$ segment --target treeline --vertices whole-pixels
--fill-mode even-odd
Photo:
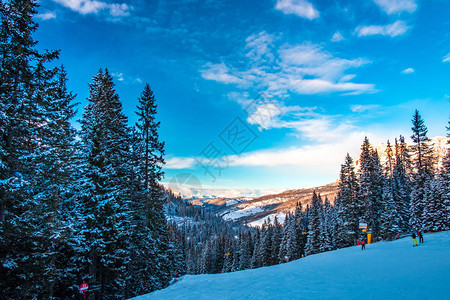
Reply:
[[[79,293],[79,285],[84,281],[89,283],[89,299],[127,298],[165,287],[169,284],[174,266],[179,263],[179,245],[170,231],[164,213],[165,193],[158,184],[162,175],[164,144],[159,140],[155,98],[147,84],[139,99],[137,125],[129,127],[109,72],[100,70],[89,85],[90,95],[81,120],[81,130],[77,132],[69,122],[75,114],[74,94],[67,89],[67,76],[63,67],[49,67],[58,57],[59,51],[38,51],[32,35],[38,26],[32,19],[36,13],[37,1],[27,0],[7,0],[0,3],[1,22],[0,81],[0,299],[43,299],[72,298]]]

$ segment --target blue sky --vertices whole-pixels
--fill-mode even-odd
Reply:
[[[78,94],[79,118],[88,96],[88,84],[100,68],[108,68],[114,77],[117,89],[130,123],[134,124],[137,99],[147,81],[157,97],[161,137],[166,143],[165,182],[182,182],[194,179],[205,191],[215,190],[217,194],[240,194],[306,187],[329,183],[337,179],[340,167],[347,151],[356,159],[365,135],[375,145],[400,135],[410,136],[411,118],[415,108],[419,109],[429,129],[429,136],[444,136],[449,115],[450,85],[450,2],[443,0],[394,0],[340,1],[310,0],[227,1],[197,0],[171,1],[43,0],[37,17],[40,25],[35,37],[43,49],[61,49],[61,60],[69,72],[69,87]]]

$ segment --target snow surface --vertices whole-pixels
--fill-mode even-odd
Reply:
[[[227,212],[222,215],[222,218],[225,220],[235,220],[240,218],[243,217],[254,215],[258,213],[263,212],[263,209],[260,207],[254,207],[248,206],[244,208],[237,210],[232,210]]]
[[[261,227],[264,222],[265,221],[270,219],[270,222],[273,224],[275,216],[277,217],[278,221],[280,224],[284,223],[284,222],[286,218],[286,213],[282,212],[278,212],[278,213],[268,215],[262,218],[252,222],[248,223],[247,225],[254,227]]]
[[[135,300],[160,299],[320,299],[450,299],[450,231],[424,235],[425,243],[413,248],[411,237],[391,242],[382,242],[366,246],[366,250],[362,251],[360,247],[352,247],[310,256],[285,264],[224,274],[194,275],[186,275],[178,282],[165,289],[135,298]]]

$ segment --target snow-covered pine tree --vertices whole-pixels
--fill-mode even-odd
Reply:
[[[252,237],[251,232],[247,232],[247,233],[241,235],[240,244],[239,268],[239,270],[249,269],[252,257],[253,249],[253,241]]]
[[[285,218],[282,228],[281,235],[278,257],[278,263],[283,263],[287,260],[285,258],[287,254],[287,243],[289,235],[288,236],[290,219],[292,218],[291,212],[287,212]]]
[[[395,163],[392,178],[392,187],[391,189],[392,195],[396,204],[397,210],[402,220],[401,227],[401,232],[405,233],[409,232],[410,208],[411,180],[410,182],[411,170],[411,162],[408,147],[403,136],[400,135],[399,140],[395,139]]]
[[[445,230],[450,228],[450,182],[449,178],[450,160],[450,150],[447,146],[447,152],[443,159],[441,168],[435,178],[427,181],[425,185],[425,194],[426,204],[424,208],[424,229],[428,231],[438,231]],[[449,135],[450,129],[450,125],[447,129],[447,144],[450,143]]]
[[[180,276],[186,274],[186,260],[184,251],[185,247],[183,245],[185,239],[182,234],[177,228],[177,224],[173,223],[168,226],[168,232],[170,241],[169,248],[169,254],[171,266],[170,270],[171,270],[173,275]]]
[[[308,216],[309,206],[303,211],[301,202],[299,201],[297,204],[294,216],[295,220],[295,228],[297,239],[296,244],[297,242],[298,250],[294,254],[294,259],[303,257],[306,255],[305,250],[307,240],[308,222]]]
[[[278,221],[278,217],[276,215],[274,218],[274,223],[272,229],[271,251],[271,265],[274,265],[279,263],[279,257],[280,247],[281,241],[282,227]]]
[[[380,237],[384,240],[392,240],[396,238],[401,231],[402,220],[397,210],[397,206],[393,194],[392,181],[388,181],[384,187],[383,192],[382,206],[382,211],[380,219]]]
[[[428,139],[427,134],[428,130],[418,110],[415,110],[412,120],[413,127],[411,128],[413,133],[411,137],[414,144],[413,149],[414,175],[411,196],[411,209],[410,225],[414,231],[424,230],[424,221],[426,217],[424,214],[424,210],[427,203],[425,187],[428,181],[432,179],[434,175],[435,158],[431,148],[428,144],[429,139]]]
[[[314,254],[321,252],[322,245],[321,236],[321,225],[323,217],[322,202],[320,195],[317,195],[315,191],[314,191],[312,199],[311,206],[309,209],[308,218],[308,231],[307,242],[305,247],[305,251],[307,255]]]
[[[279,258],[285,261],[285,257],[287,256],[289,260],[294,260],[300,258],[304,253],[304,245],[302,231],[301,222],[297,223],[297,218],[295,214],[289,218],[287,225],[286,231],[287,237],[285,254]],[[302,237],[302,240],[298,239]],[[298,216],[301,218],[301,215]],[[305,231],[306,233],[306,228]],[[281,247],[280,250],[281,252]]]
[[[47,108],[46,121],[40,128],[42,132],[40,141],[42,150],[39,159],[40,173],[35,173],[39,180],[38,191],[45,222],[42,234],[43,241],[42,254],[46,261],[44,262],[45,272],[40,279],[49,283],[46,292],[49,298],[71,295],[76,291],[76,281],[77,267],[71,259],[75,244],[74,239],[73,224],[75,220],[74,209],[75,211],[73,185],[76,171],[75,138],[76,132],[69,121],[76,114],[74,101],[75,95],[68,91],[66,73],[65,68],[61,67],[52,71],[49,75],[52,75],[51,84],[47,91],[43,90],[41,99]]]
[[[79,230],[83,238],[83,247],[80,254],[84,259],[84,268],[81,268],[83,279],[89,280],[90,291],[100,298],[111,297],[125,297],[126,281],[126,271],[130,258],[128,236],[132,225],[130,211],[131,201],[129,197],[130,167],[127,158],[130,145],[129,131],[127,127],[127,119],[122,112],[122,106],[114,89],[112,78],[108,72],[100,70],[90,85],[90,93],[89,102],[84,111],[81,130],[82,174],[79,180],[80,191],[79,200],[79,208],[82,219]]]
[[[353,160],[347,152],[344,164],[341,165],[338,196],[337,198],[338,206],[337,214],[338,220],[338,228],[336,234],[337,239],[336,244],[337,248],[351,246],[355,244],[359,234],[359,208],[357,196],[359,187],[354,170]]]
[[[232,241],[227,239],[225,245],[225,251],[224,256],[223,267],[221,272],[223,273],[227,273],[232,271],[233,265],[234,250],[233,248]]]
[[[262,234],[263,234],[261,229],[258,228],[256,235],[255,233],[254,244],[254,248],[251,260],[250,267],[250,268],[255,269],[253,268],[258,268],[262,266],[261,257],[261,246]]]
[[[334,218],[334,210],[330,202],[326,196],[323,207],[323,212],[321,221],[320,234],[320,251],[323,252],[332,250],[334,248],[333,244],[335,216]]]
[[[445,202],[445,196],[446,189],[444,185],[445,183],[441,178],[437,178],[426,181],[424,190],[425,194],[426,204],[424,208],[423,229],[427,231],[434,232],[445,230],[447,229],[447,223],[448,219],[447,208]]]
[[[365,221],[372,232],[372,238],[376,241],[380,234],[380,217],[382,209],[383,181],[383,176],[378,154],[371,146],[367,137],[366,136],[361,147],[361,154],[360,154],[358,174],[359,190],[358,196],[362,221]]]
[[[68,155],[68,149],[72,146],[73,132],[68,121],[73,115],[73,108],[69,102],[73,99],[66,93],[60,99],[56,93],[58,87],[58,68],[48,69],[45,65],[58,57],[58,51],[39,52],[36,47],[37,42],[32,37],[38,25],[32,20],[37,11],[37,1],[29,0],[11,0],[0,2],[0,41],[1,45],[0,62],[0,171],[0,298],[49,298],[58,297],[60,286],[56,285],[61,275],[57,257],[61,259],[60,246],[64,245],[66,236],[62,233],[67,228],[64,216],[59,215],[65,197],[67,180],[71,175],[71,167]]]
[[[381,228],[380,237],[384,240],[391,240],[398,236],[401,231],[401,228],[403,224],[403,220],[400,213],[398,211],[401,206],[401,201],[396,201],[394,195],[395,186],[394,175],[394,154],[391,146],[388,139],[386,149],[386,160],[383,167],[384,171],[384,181],[382,201],[382,209],[380,223]]]
[[[273,226],[271,223],[270,218],[269,218],[264,221],[264,222],[262,226],[261,233],[260,249],[261,261],[262,266],[268,266],[272,265],[272,244]]]
[[[169,255],[172,250],[169,246],[169,239],[166,218],[164,212],[164,203],[166,196],[159,182],[164,174],[161,169],[164,162],[164,142],[160,142],[158,131],[160,123],[156,121],[157,106],[155,96],[147,83],[139,99],[139,104],[137,108],[138,121],[136,125],[135,146],[134,164],[136,171],[136,188],[137,196],[135,205],[135,213],[145,217],[137,219],[139,223],[135,223],[137,231],[134,231],[135,241],[139,244],[137,248],[140,254],[133,262],[133,268],[137,268],[142,277],[142,282],[146,282],[150,285],[143,288],[142,293],[166,287],[173,275]]]

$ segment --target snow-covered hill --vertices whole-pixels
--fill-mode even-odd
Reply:
[[[450,267],[450,231],[424,235],[425,243],[413,248],[409,237],[391,242],[384,242],[368,245],[363,252],[360,247],[352,247],[310,256],[285,264],[231,273],[210,275],[187,275],[178,282],[163,290],[135,298],[136,300],[161,299],[323,299],[449,299]]]
[[[272,221],[276,215],[281,224],[284,220],[287,212],[293,212],[298,202],[302,203],[303,207],[311,203],[313,192],[319,193],[323,198],[327,197],[333,203],[337,193],[338,187],[337,181],[330,184],[318,187],[290,190],[275,194],[271,194],[258,197],[219,198],[209,199],[198,199],[188,201],[194,205],[204,206],[205,208],[213,211],[226,220],[238,221],[253,226],[258,226],[262,224],[264,220],[270,217]]]

